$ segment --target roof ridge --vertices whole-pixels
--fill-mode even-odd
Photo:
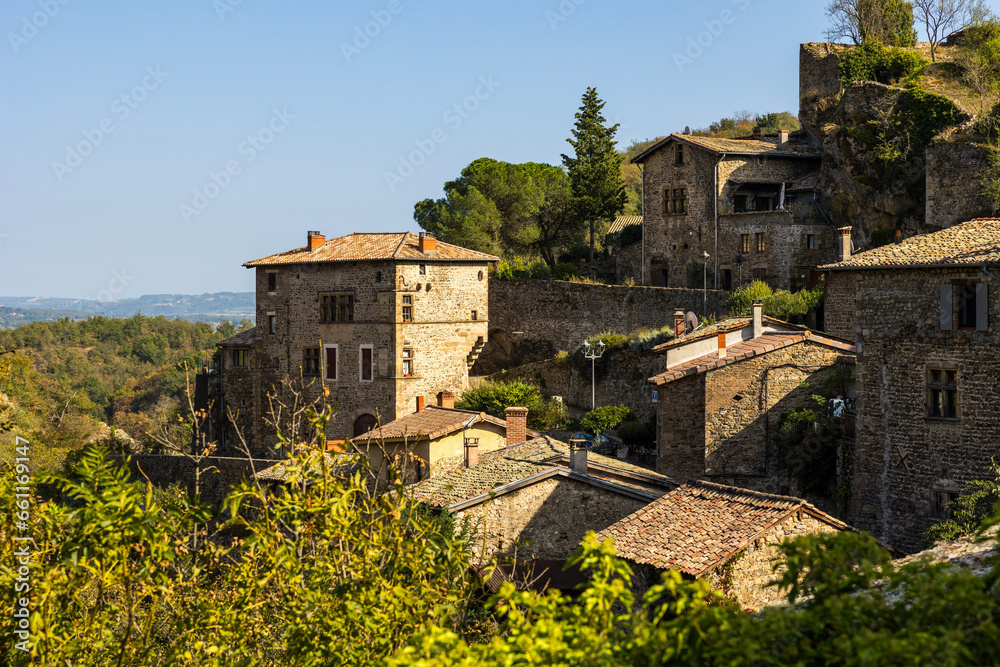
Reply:
[[[759,498],[772,500],[789,501],[795,502],[800,506],[808,504],[805,500],[797,497],[772,494],[744,488],[731,486],[710,482],[703,480],[696,480],[687,484],[692,487],[702,487],[711,490],[723,491],[735,495],[746,495]]]
[[[406,240],[407,236],[410,232],[404,231],[400,240],[391,256],[395,259],[398,257],[399,252]]]

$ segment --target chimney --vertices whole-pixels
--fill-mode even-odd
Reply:
[[[528,412],[528,409],[523,407],[508,407],[505,412],[506,424],[506,438],[508,446],[512,445],[521,444],[527,440],[527,428],[526,424]]]
[[[760,139],[762,134],[762,128],[759,126],[754,126],[752,132],[752,137],[755,139]]]
[[[850,258],[852,254],[852,242],[851,237],[852,231],[852,227],[848,226],[838,228],[839,242],[839,246],[838,261],[844,261]]]
[[[755,339],[760,337],[763,333],[762,310],[762,301],[755,301],[752,306],[753,320],[753,338]]]
[[[570,470],[580,474],[588,475],[588,454],[587,441],[582,438],[573,438],[569,440],[570,448]]]
[[[720,359],[727,357],[726,344],[726,332],[722,332],[718,334],[718,356]]]
[[[425,409],[425,396],[416,396],[416,412],[419,412]]]
[[[425,254],[436,253],[436,238],[427,232],[420,232],[419,239],[419,248],[420,252]]]
[[[465,437],[465,463],[466,467],[472,467],[478,464],[478,454],[479,438],[473,438]]]
[[[676,337],[682,335],[685,331],[685,314],[683,309],[677,307],[673,314],[673,320],[674,336]]]
[[[437,396],[438,407],[449,409],[454,409],[455,405],[455,396],[453,392],[446,392],[442,391]]]
[[[318,232],[309,232],[306,236],[306,240],[309,247],[309,252],[311,252],[325,243],[327,238]]]
[[[903,235],[901,230],[896,230],[895,237],[895,243],[897,244],[902,243],[903,239]]]
[[[778,134],[778,147],[783,149],[789,140],[789,131],[785,130],[779,130],[777,134]]]

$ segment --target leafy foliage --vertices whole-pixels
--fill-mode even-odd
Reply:
[[[773,295],[773,290],[764,282],[759,280],[755,280],[744,287],[732,291],[727,300],[727,306],[730,312],[734,316],[745,316],[750,314],[753,303],[764,300]]]
[[[939,541],[950,540],[974,533],[987,518],[1000,514],[1000,467],[994,459],[990,468],[994,476],[993,480],[975,480],[966,484],[961,495],[950,503],[949,508],[951,514],[950,518],[933,525],[927,532],[925,536],[930,546]]]
[[[860,81],[873,81],[885,84],[891,84],[905,78],[923,67],[927,63],[919,55],[897,48],[888,48],[877,41],[867,41],[861,45],[842,54],[839,60],[839,65],[841,80],[845,85]]]
[[[831,21],[831,38],[850,38],[856,45],[871,41],[898,47],[910,47],[916,44],[917,35],[914,26],[913,5],[905,0],[832,0],[825,9]]]
[[[635,416],[629,408],[623,405],[614,406],[599,406],[590,411],[580,421],[581,428],[590,433],[596,435],[608,430],[617,428],[623,422],[634,420]]]
[[[553,277],[552,272],[547,264],[540,260],[531,261],[523,257],[518,256],[499,260],[493,277],[500,280],[523,279],[538,279],[547,280]]]
[[[505,419],[505,410],[509,407],[524,407],[528,409],[528,427],[541,429],[559,427],[568,417],[568,411],[561,402],[544,398],[539,388],[519,378],[511,380],[497,380],[485,381],[463,393],[456,406],[462,409],[480,411],[501,419]]]
[[[763,133],[775,133],[781,130],[794,131],[800,129],[800,125],[796,116],[789,111],[777,112],[772,112],[756,115],[747,110],[738,110],[730,117],[725,117],[711,123],[705,128],[692,130],[692,135],[720,138],[732,138],[750,135],[755,127],[759,127]]]
[[[815,309],[822,303],[824,292],[822,285],[813,290],[804,289],[794,293],[784,290],[773,291],[767,284],[761,281],[754,281],[744,287],[733,290],[726,301],[732,316],[746,316],[750,314],[752,305],[755,301],[761,301],[763,305],[763,314],[781,320],[789,321],[796,317],[803,316]]]

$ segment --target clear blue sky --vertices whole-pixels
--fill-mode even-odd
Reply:
[[[483,2],[380,0],[347,3],[246,0],[101,0],[6,0],[0,9],[0,127],[2,202],[0,209],[0,295],[87,297],[252,290],[252,276],[242,262],[304,244],[307,229],[333,236],[358,231],[416,230],[412,205],[425,197],[440,197],[442,185],[475,158],[558,163],[585,87],[597,86],[608,119],[621,123],[620,145],[711,122],[736,110],[796,112],[798,43],[823,40],[826,24],[822,3],[713,0],[697,3],[589,0]],[[690,62],[676,62],[699,36],[704,45]],[[366,27],[375,37],[355,39]],[[399,177],[389,187],[386,171]]]

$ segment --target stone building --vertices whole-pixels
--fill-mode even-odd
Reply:
[[[688,287],[688,272],[703,268],[702,252],[709,252],[710,286],[725,290],[757,278],[777,288],[789,289],[812,285],[817,280],[816,267],[835,258],[833,227],[816,200],[815,174],[819,168],[821,152],[805,132],[781,132],[775,135],[756,134],[739,139],[721,139],[679,134],[671,134],[631,160],[643,168],[643,211],[642,273],[644,285]]]
[[[830,266],[827,290],[828,324],[832,332],[858,340],[856,438],[848,520],[896,547],[911,551],[923,546],[922,532],[948,514],[947,504],[968,481],[991,478],[990,458],[1000,455],[1000,383],[1000,342],[996,324],[1000,315],[1000,293],[995,282],[1000,271],[1000,219],[978,219],[854,255]]]
[[[337,408],[326,437],[343,440],[416,410],[418,398],[466,389],[469,370],[488,337],[488,266],[498,258],[441,242],[426,234],[398,233],[357,233],[329,240],[318,232],[308,232],[306,246],[248,262],[244,265],[256,272],[257,327],[221,343],[222,356],[219,407],[225,426],[221,437],[223,451],[237,442],[233,421],[256,454],[272,451],[277,438],[266,422],[285,377],[302,386],[302,400],[315,400],[328,390],[327,402]]]
[[[692,578],[708,578],[713,585],[745,609],[756,611],[765,606],[777,604],[784,600],[781,590],[766,585],[778,577],[772,567],[781,556],[776,544],[801,535],[852,530],[849,526],[798,498],[773,495],[705,482],[693,482],[677,488],[599,533],[598,538],[613,538],[618,555],[636,564],[633,585],[640,592],[658,581],[661,570],[675,569]]]
[[[538,437],[498,450],[479,455],[476,463],[470,466],[463,457],[440,461],[434,475],[411,487],[415,498],[433,507],[449,509],[459,520],[468,520],[475,536],[472,548],[476,562],[482,564],[494,557],[506,562],[565,561],[579,545],[588,530],[599,530],[609,526],[676,487],[670,480],[649,470],[567,445],[548,437]]]
[[[782,416],[795,409],[818,408],[812,394],[820,393],[825,378],[837,365],[854,363],[855,347],[851,343],[762,316],[760,304],[756,304],[751,318],[738,318],[686,334],[657,348],[665,357],[665,371],[648,380],[658,388],[658,445],[657,470],[679,482],[705,478],[773,492],[798,493],[795,476],[790,474],[787,463],[791,459],[808,453],[779,451],[777,439]]]

